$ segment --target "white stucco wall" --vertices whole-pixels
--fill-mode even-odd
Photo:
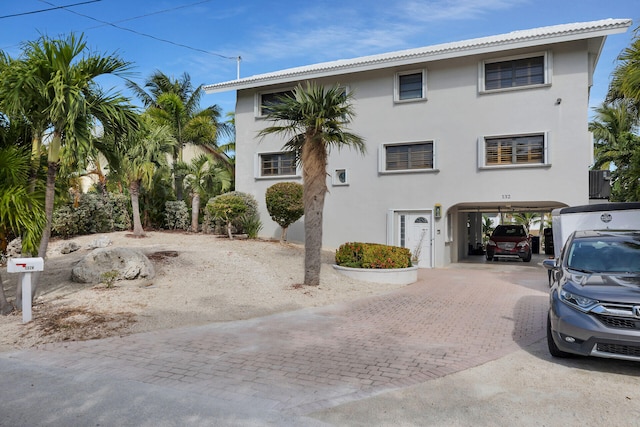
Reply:
[[[350,128],[365,139],[367,148],[366,156],[347,150],[331,153],[327,168],[328,172],[342,168],[349,169],[349,186],[333,186],[328,176],[329,193],[326,198],[324,213],[324,243],[327,248],[335,248],[347,241],[387,242],[387,217],[389,210],[432,210],[436,203],[442,204],[442,218],[434,222],[434,266],[442,266],[458,258],[465,250],[458,241],[446,244],[446,214],[452,212],[454,238],[460,238],[462,220],[453,207],[461,203],[533,204],[551,201],[568,205],[588,204],[588,167],[591,161],[591,141],[587,131],[589,78],[587,40],[490,55],[473,56],[418,65],[339,76],[331,80],[319,80],[323,84],[340,83],[355,92],[355,111],[357,115]],[[254,195],[259,202],[264,236],[279,237],[279,227],[269,218],[264,201],[265,189],[282,179],[255,179],[256,153],[280,151],[285,141],[272,136],[259,140],[256,134],[270,123],[254,116],[255,90],[242,90],[238,92],[236,115],[237,139],[236,189]],[[481,60],[543,51],[551,52],[553,74],[550,86],[485,94],[478,92],[478,67]],[[550,166],[482,170],[478,166],[478,140],[485,136],[538,133],[548,133]],[[380,174],[378,168],[379,148],[383,143],[420,141],[435,140],[437,171],[416,173]],[[427,101],[398,104],[393,101],[394,76],[396,71],[421,69],[427,68]],[[297,222],[289,231],[289,240],[303,241],[303,223]],[[290,85],[265,89],[288,89]]]

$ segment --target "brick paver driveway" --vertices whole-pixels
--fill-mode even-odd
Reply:
[[[315,410],[374,395],[387,390],[419,383],[485,363],[543,338],[547,306],[547,281],[545,271],[534,262],[529,263],[457,264],[445,269],[420,270],[418,283],[387,294],[329,307],[302,310],[249,320],[170,330],[93,341],[53,344],[39,349],[8,353],[0,356],[63,370],[71,375],[91,374],[165,387],[175,391],[192,393],[236,405],[294,414],[307,414]]]

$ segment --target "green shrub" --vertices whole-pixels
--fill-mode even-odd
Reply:
[[[71,202],[58,207],[54,212],[52,220],[52,234],[66,238],[77,235],[111,232],[115,230],[129,229],[130,219],[127,207],[128,202],[126,196],[108,194],[106,197],[96,193],[86,193],[81,195],[76,206]],[[116,229],[116,220],[118,225]]]
[[[60,236],[66,239],[72,236],[81,234],[78,222],[78,217],[74,208],[70,205],[59,206],[53,213],[52,220],[52,235]]]
[[[281,241],[286,241],[286,236],[287,228],[304,214],[303,195],[303,185],[292,182],[282,182],[273,185],[267,189],[265,196],[266,206],[271,218],[282,227]]]
[[[227,234],[231,240],[232,237],[232,226],[234,222],[241,222],[244,215],[249,215],[246,203],[240,196],[229,193],[215,197],[211,202],[207,204],[206,208],[214,219],[223,221],[226,225]]]
[[[405,268],[411,266],[411,254],[410,249],[380,244],[370,243],[350,242],[340,246],[336,252],[335,258],[337,265],[346,267],[359,268],[389,269],[396,268]]]
[[[165,205],[165,227],[171,230],[177,229],[182,230],[187,230],[191,227],[189,213],[186,203],[183,201],[167,201]]]
[[[109,197],[108,199],[111,206],[113,229],[115,231],[121,231],[130,230],[132,227],[132,214],[130,210],[130,197],[122,193],[109,193]]]
[[[244,227],[245,218],[255,218],[259,221],[258,205],[256,200],[252,195],[242,192],[234,191],[210,198],[205,207],[204,212],[202,226],[203,232],[206,234],[210,233],[223,234],[228,232],[227,227],[227,223],[213,214],[212,206],[217,198],[221,197],[232,196],[240,198],[244,204],[246,208],[245,212],[231,220],[232,229],[237,233],[243,233],[250,234]],[[260,222],[260,229],[263,227]]]
[[[249,216],[245,214],[240,218],[241,225],[248,238],[253,239],[257,238],[259,233],[263,226],[262,222],[260,220],[259,216],[255,215],[256,216]]]

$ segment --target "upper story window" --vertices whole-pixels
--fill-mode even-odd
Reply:
[[[256,96],[255,109],[255,113],[256,117],[263,117],[267,115],[269,111],[269,106],[278,103],[280,98],[284,96],[293,96],[293,90],[282,90],[284,91],[267,92],[257,93]]]
[[[483,138],[483,150],[482,154],[483,162],[480,167],[506,166],[541,165],[548,165],[547,150],[546,134],[533,134],[531,135],[495,137],[489,137]]]
[[[426,70],[415,70],[413,71],[409,71],[396,73],[395,78],[395,83],[394,98],[396,102],[401,102],[421,100],[426,99]]]
[[[433,140],[424,142],[389,144],[382,145],[380,172],[419,171],[435,170],[435,149]]]
[[[481,68],[480,85],[481,91],[487,91],[504,90],[544,85],[550,84],[550,71],[549,56],[546,52],[533,55],[508,58],[504,60],[490,61],[484,61]]]
[[[279,152],[277,153],[262,153],[258,155],[258,169],[259,173],[258,177],[266,177],[297,176],[297,170],[295,162],[295,154],[292,152]]]

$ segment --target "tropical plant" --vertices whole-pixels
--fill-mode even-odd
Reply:
[[[542,219],[538,213],[524,212],[517,212],[512,215],[512,219],[515,224],[524,225],[527,232],[530,232],[532,225],[536,222],[540,221]]]
[[[589,124],[589,130],[593,133],[595,142],[594,151],[594,162],[593,169],[606,169],[611,170],[612,191],[611,201],[635,201],[640,200],[640,137],[637,133],[639,120],[635,106],[627,99],[619,99],[608,104],[604,104],[596,109],[596,116]]]
[[[212,203],[208,204],[207,207],[215,218],[225,221],[226,229],[229,239],[233,239],[232,232],[232,221],[241,219],[247,210],[247,206],[242,198],[236,195],[228,194],[224,194],[214,198]]]
[[[201,154],[193,159],[189,164],[184,164],[185,187],[190,194],[192,199],[192,215],[191,228],[193,232],[199,232],[199,224],[200,202],[202,198],[211,197],[227,191],[231,188],[232,180],[231,174],[228,169],[220,165],[220,162],[210,155],[206,154]]]
[[[267,119],[276,123],[259,132],[259,136],[264,137],[270,134],[283,134],[289,138],[283,149],[295,153],[296,161],[302,164],[304,190],[303,195],[305,219],[305,262],[304,285],[318,286],[320,282],[323,207],[327,189],[326,180],[327,174],[326,167],[330,148],[352,147],[364,154],[366,147],[362,138],[347,131],[346,126],[354,114],[352,103],[353,92],[347,93],[344,88],[338,85],[328,88],[312,83],[307,83],[306,88],[299,84],[293,91],[293,95],[279,96],[276,102],[268,106]]]
[[[24,84],[12,86],[2,93],[10,97],[13,107],[29,118],[29,113],[35,111],[34,116],[40,118],[41,110],[45,113],[46,127],[51,129],[51,139],[47,145],[48,160],[45,206],[46,222],[37,255],[44,257],[49,243],[54,203],[56,176],[60,165],[61,149],[65,146],[80,147],[90,145],[92,128],[99,122],[106,133],[118,132],[135,126],[135,116],[132,105],[124,98],[117,94],[112,95],[102,91],[95,81],[97,77],[109,74],[121,75],[129,70],[130,64],[113,55],[101,55],[89,52],[83,37],[72,34],[63,39],[54,39],[42,35],[38,40],[23,45],[24,67],[20,67],[18,74]],[[24,99],[18,99],[24,95]]]
[[[611,102],[621,99],[625,99],[632,104],[637,114],[640,106],[640,26],[635,31],[635,35],[631,45],[623,50],[617,58],[619,62],[614,71],[612,77],[607,98],[607,102]]]
[[[489,216],[483,215],[482,231],[483,235],[483,239],[490,235],[493,230],[493,222],[491,218]]]
[[[175,147],[176,142],[167,126],[160,126],[143,116],[140,121],[139,130],[128,133],[118,144],[120,150],[117,154],[116,159],[111,165],[111,169],[115,175],[126,183],[130,193],[133,218],[133,236],[140,237],[145,235],[141,220],[139,199],[141,188],[150,186],[156,174],[167,168],[166,154]]]
[[[178,201],[167,201],[165,205],[165,227],[170,230],[187,230],[190,228],[189,219],[189,213],[188,208],[184,200],[180,200]]]
[[[301,184],[292,182],[281,182],[273,185],[267,189],[265,196],[267,210],[274,221],[280,225],[282,229],[280,242],[286,241],[287,230],[290,225],[302,217],[304,213],[303,196],[303,187]]]
[[[158,123],[169,127],[177,143],[171,153],[173,161],[174,173],[174,186],[177,199],[183,200],[183,181],[184,177],[178,163],[183,161],[183,150],[186,144],[200,145],[223,162],[229,161],[227,157],[217,146],[218,135],[229,132],[228,126],[220,122],[221,110],[216,104],[201,110],[199,104],[203,93],[201,85],[194,89],[189,74],[185,73],[177,80],[170,78],[162,72],[158,71],[147,79],[144,87],[148,89],[148,92],[133,82],[128,82],[128,86],[142,101],[147,108],[148,114]]]
[[[30,192],[28,188],[29,164],[30,164],[28,151],[15,146],[0,147],[0,253],[4,251],[9,236],[21,236],[23,243],[23,253],[27,254],[36,252],[42,229],[45,223],[45,217],[43,208],[42,191]],[[12,306],[7,303],[0,277],[0,313],[6,314],[12,311]],[[19,283],[17,289],[21,289]]]

